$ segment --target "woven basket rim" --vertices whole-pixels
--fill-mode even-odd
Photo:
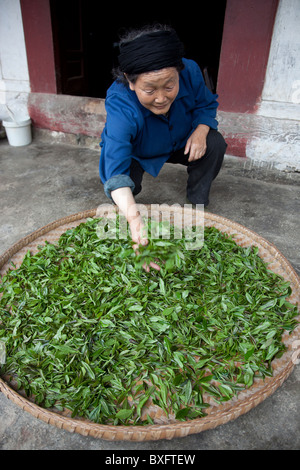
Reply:
[[[0,377],[0,389],[7,398],[35,417],[47,423],[68,431],[106,440],[121,440],[144,441],[175,438],[201,432],[226,423],[249,411],[268,397],[283,383],[293,370],[295,364],[292,358],[292,352],[291,344],[296,339],[300,339],[300,329],[299,324],[294,331],[283,339],[288,348],[280,360],[273,360],[274,368],[272,377],[267,377],[264,381],[256,379],[253,385],[248,389],[244,390],[231,400],[220,405],[212,412],[205,417],[165,424],[157,424],[141,426],[105,425],[92,422],[85,419],[68,417],[56,411],[40,407],[14,390],[4,379]],[[246,238],[273,256],[275,261],[284,269],[284,278],[290,281],[297,301],[300,302],[300,278],[290,263],[274,245],[253,231],[236,222],[224,217],[204,211],[204,226],[214,226],[223,232],[240,235]],[[0,256],[0,269],[2,269],[9,260],[23,248],[52,231],[67,224],[83,222],[88,218],[101,216],[104,210],[99,212],[99,207],[70,215],[56,220],[44,226],[19,240]],[[182,211],[182,207],[176,207],[170,206],[170,212]],[[194,216],[196,213],[196,209],[186,209]],[[109,212],[112,209],[107,205]],[[145,206],[150,210],[150,205]],[[163,210],[168,210],[165,205]],[[264,254],[260,254],[264,259]]]

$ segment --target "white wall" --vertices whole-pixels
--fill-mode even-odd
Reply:
[[[300,0],[281,0],[279,4],[272,40],[265,82],[259,114],[266,115],[272,115],[280,118],[285,117],[289,119],[300,119],[300,18]]]
[[[247,156],[254,160],[267,163],[279,169],[291,171],[300,171],[300,0],[280,0],[276,16],[262,98],[257,114],[257,123],[253,137],[247,147]]]
[[[5,104],[8,104],[12,111],[21,114],[27,114],[26,106],[28,94],[30,91],[30,86],[27,61],[25,42],[20,4],[20,0],[0,0],[0,119],[6,117],[2,115],[6,112]]]

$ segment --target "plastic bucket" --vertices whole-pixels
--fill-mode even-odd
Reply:
[[[3,121],[3,125],[5,129],[9,144],[12,146],[24,146],[30,144],[32,140],[31,127],[31,119],[26,120],[17,122],[11,121]]]

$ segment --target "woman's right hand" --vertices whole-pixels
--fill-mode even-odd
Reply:
[[[141,216],[139,212],[130,188],[128,187],[121,187],[111,192],[112,198],[116,204],[119,208],[121,212],[126,218],[129,224],[130,229],[133,242],[134,242],[133,249],[137,252],[140,245],[144,246],[148,244],[148,240],[146,231],[144,226],[142,220]],[[153,262],[150,262],[149,266],[145,264],[143,267],[148,273],[151,267],[157,270],[160,270],[160,266]]]
[[[130,222],[129,223],[132,239],[134,243],[133,246],[134,251],[135,250],[136,254],[138,254],[138,249],[140,245],[145,246],[149,243],[147,236],[146,230],[145,226],[144,226],[141,218],[139,214],[137,217]],[[161,266],[151,261],[149,265],[145,264],[143,265],[143,269],[147,272],[149,272],[151,267],[152,268],[159,271]]]

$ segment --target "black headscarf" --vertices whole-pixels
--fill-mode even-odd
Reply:
[[[131,41],[122,43],[120,47],[120,54],[118,57],[120,69],[121,72],[129,74],[139,74],[170,67],[180,67],[182,64],[182,60],[184,48],[175,31],[173,30],[164,30],[162,31],[150,32],[142,35]]]

